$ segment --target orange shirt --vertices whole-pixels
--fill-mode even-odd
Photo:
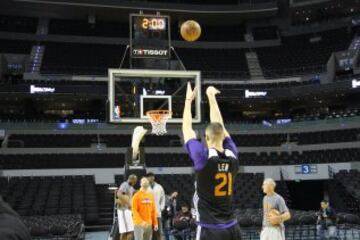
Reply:
[[[136,225],[140,225],[143,221],[151,225],[158,225],[157,219],[156,208],[153,195],[151,192],[145,192],[141,190],[140,190],[133,196],[132,201],[132,209],[134,224]]]

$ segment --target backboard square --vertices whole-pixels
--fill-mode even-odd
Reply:
[[[170,109],[173,113],[173,117],[167,123],[181,123],[183,107],[185,102],[186,85],[189,80],[193,87],[197,86],[197,96],[195,99],[193,109],[193,123],[201,123],[201,111],[200,107],[201,99],[201,75],[199,71],[185,71],[163,70],[133,69],[109,69],[108,98],[110,113],[109,119],[111,123],[146,123],[148,120],[144,113],[143,99],[152,96],[163,100],[168,103],[170,97]],[[149,109],[152,110],[160,110],[158,109]]]

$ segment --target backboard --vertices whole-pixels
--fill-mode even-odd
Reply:
[[[182,123],[182,117],[185,100],[187,82],[190,82],[193,88],[197,85],[197,94],[192,107],[193,123],[201,123],[201,111],[200,107],[201,99],[201,76],[199,71],[186,71],[164,70],[132,69],[109,69],[108,95],[109,109],[109,121],[112,123],[144,123],[149,122],[148,116],[146,116],[146,112],[150,110],[168,110],[172,112],[172,118],[168,120],[168,123]]]

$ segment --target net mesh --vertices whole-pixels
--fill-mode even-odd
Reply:
[[[149,118],[152,125],[152,134],[159,136],[166,134],[167,132],[166,126],[167,120],[171,118],[172,114],[170,111],[164,110],[151,110],[153,111],[148,111],[146,114]]]

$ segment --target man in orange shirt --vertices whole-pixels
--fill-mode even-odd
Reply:
[[[140,183],[141,187],[139,191],[133,196],[132,203],[132,209],[134,225],[135,225],[134,230],[134,234],[135,240],[151,240],[152,236],[152,227],[156,231],[158,230],[158,226],[156,208],[156,204],[154,198],[152,194],[148,189],[150,184],[147,178],[143,177]]]

